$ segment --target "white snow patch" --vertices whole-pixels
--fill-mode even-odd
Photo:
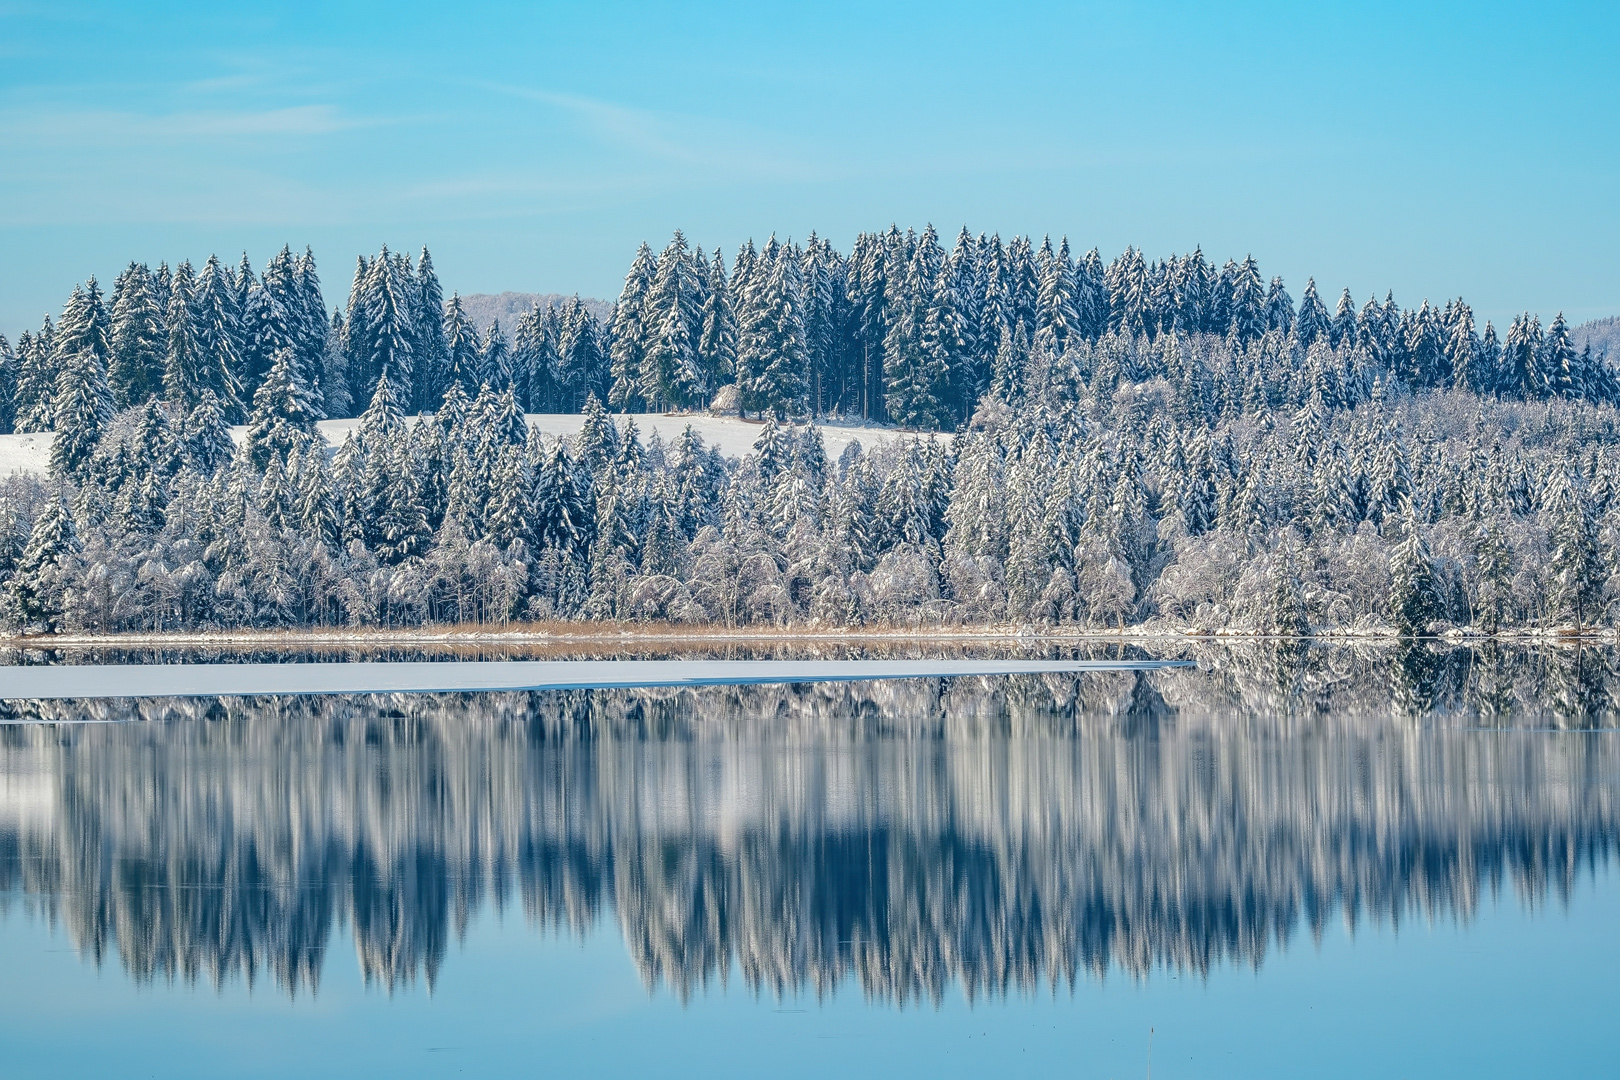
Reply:
[[[644,444],[656,430],[665,445],[672,444],[689,424],[708,446],[717,447],[728,457],[744,457],[751,451],[764,427],[763,422],[702,414],[613,414],[613,420],[622,427],[627,418],[634,421]],[[17,472],[41,476],[47,472],[53,435],[49,433],[0,435],[0,478]],[[828,458],[835,461],[852,442],[859,440],[866,449],[873,449],[887,442],[915,437],[915,433],[891,428],[827,422],[820,425]],[[584,414],[529,414],[526,418],[530,426],[552,436],[575,436],[581,431]],[[341,446],[348,434],[360,425],[357,419],[323,420],[316,426],[331,448]],[[230,428],[232,438],[239,444],[246,438],[246,426]],[[936,436],[949,440],[949,435]]]
[[[0,435],[0,477],[7,476],[17,473],[44,475],[48,470],[51,446],[55,435],[50,433]]]

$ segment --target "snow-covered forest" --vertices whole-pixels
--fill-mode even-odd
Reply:
[[[13,628],[99,631],[617,619],[736,625],[1006,623],[1269,633],[1495,631],[1610,625],[1620,589],[1617,374],[1605,357],[1577,347],[1565,319],[1520,315],[1502,335],[1460,299],[1403,309],[1392,299],[1327,303],[1309,280],[1296,300],[1250,258],[1217,267],[1200,253],[1151,262],[1130,248],[1109,263],[1057,243],[891,230],[858,236],[846,256],[821,239],[706,254],[678,233],[660,254],[643,244],[606,319],[575,297],[478,334],[456,295],[445,299],[428,253],[360,258],[346,307],[327,313],[313,256],[284,249],[266,265],[128,266],[106,297],[93,279],[75,289],[59,319],[0,347],[0,431],[54,431],[49,477],[13,476],[0,487],[0,558],[5,622]],[[694,436],[643,439],[621,412],[736,409],[762,423],[752,454],[729,460]],[[816,424],[829,418],[899,426],[917,437],[828,459]],[[523,417],[524,413],[586,412],[578,437],[543,437]],[[335,454],[315,435],[316,420],[360,414],[361,423]],[[248,425],[239,448],[227,428]]]

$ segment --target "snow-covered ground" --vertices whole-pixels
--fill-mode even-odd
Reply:
[[[749,453],[763,428],[763,422],[702,414],[637,414],[627,414],[635,423],[644,443],[655,430],[666,444],[673,442],[689,424],[708,446],[717,446],[725,456],[741,457]],[[0,435],[0,478],[16,472],[43,475],[48,467],[52,435],[46,434]],[[868,450],[891,440],[910,438],[911,434],[897,429],[828,423],[821,426],[828,458],[835,461],[852,442],[859,440]],[[577,435],[583,424],[584,414],[529,414],[528,424],[549,435]],[[339,446],[359,422],[354,419],[321,421],[318,429],[332,447]],[[246,428],[241,426],[230,429],[237,443],[245,439]],[[615,414],[614,419],[622,426],[627,416]]]

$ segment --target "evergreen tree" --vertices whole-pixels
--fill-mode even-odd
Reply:
[[[385,372],[379,379],[366,410],[361,415],[358,429],[360,444],[366,451],[382,446],[390,438],[404,430],[404,415],[402,406],[392,382]]]
[[[1573,622],[1577,634],[1586,625],[1596,621],[1595,616],[1605,577],[1598,550],[1593,519],[1585,494],[1567,474],[1559,473],[1551,486],[1546,513],[1550,523],[1549,536],[1552,548],[1547,589],[1548,614],[1556,623]]]
[[[449,328],[443,293],[428,249],[424,246],[421,250],[416,269],[416,286],[411,318],[418,335],[413,345],[414,367],[417,383],[413,396],[417,408],[433,408],[441,400],[452,370],[449,354],[448,332]]]
[[[451,384],[457,384],[464,393],[482,381],[480,366],[480,345],[475,328],[465,313],[459,294],[453,294],[445,307],[443,335],[446,343],[447,368],[446,389]]]
[[[51,431],[57,369],[53,361],[54,324],[47,315],[37,335],[24,334],[19,342],[17,386],[15,409],[15,430],[20,433]]]
[[[722,253],[717,247],[709,264],[709,282],[701,315],[701,333],[697,343],[697,365],[704,394],[709,395],[733,378],[736,368],[737,330]]]
[[[656,271],[642,303],[641,325],[645,340],[637,388],[639,397],[653,407],[683,407],[702,395],[702,376],[698,369],[697,348],[702,331],[702,283],[683,234],[678,230],[656,263]]]
[[[513,373],[510,350],[497,318],[487,330],[479,350],[478,365],[480,376],[480,382],[498,391],[507,389],[513,385]]]
[[[1581,355],[1573,346],[1563,314],[1559,312],[1548,329],[1542,347],[1540,369],[1549,381],[1554,393],[1567,398],[1589,398],[1588,373],[1583,364]]]
[[[1241,343],[1252,340],[1263,334],[1268,324],[1265,307],[1265,288],[1252,254],[1236,267],[1230,286],[1228,310],[1229,316],[1229,330]]]
[[[66,492],[59,488],[47,495],[10,582],[12,599],[24,625],[43,623],[47,630],[59,629],[66,595],[71,587],[73,561],[82,549],[67,502]]]
[[[1390,587],[1389,608],[1396,629],[1404,638],[1426,634],[1429,624],[1441,616],[1441,601],[1436,587],[1433,562],[1410,499],[1403,497],[1401,503],[1401,538],[1392,551],[1390,562]]]
[[[64,358],[57,382],[57,391],[52,411],[55,435],[52,444],[50,467],[53,475],[59,478],[80,478],[88,467],[93,453],[113,415],[112,395],[107,379],[105,352],[99,354],[94,348],[85,348]]]
[[[204,388],[197,403],[185,417],[181,432],[181,451],[187,466],[205,476],[211,475],[230,461],[234,453],[234,445],[230,436],[224,409],[212,389]]]
[[[744,409],[769,410],[780,419],[803,408],[806,394],[802,287],[798,260],[779,250],[773,240],[767,250],[764,280],[749,294],[744,311],[738,353],[740,399]]]
[[[1294,332],[1300,343],[1308,347],[1320,339],[1331,339],[1333,322],[1317,292],[1314,278],[1310,278],[1301,299],[1298,315],[1294,322]]]
[[[164,370],[164,395],[172,400],[184,402],[187,408],[195,404],[204,388],[211,389],[233,418],[240,414],[242,405],[251,398],[254,370],[251,318],[252,296],[260,290],[243,255],[244,265],[237,279],[211,254],[200,275],[194,275],[189,262],[182,262],[176,270],[166,314],[167,347]],[[177,330],[189,339],[189,352],[179,373],[187,382],[183,388],[171,387],[167,351],[174,350]],[[187,326],[176,325],[183,311]],[[278,327],[285,332],[284,320]]]
[[[115,283],[111,312],[109,381],[116,407],[123,408],[142,403],[159,391],[166,344],[162,310],[156,305],[150,271],[143,265],[131,262]]]
[[[611,333],[611,386],[608,397],[608,405],[623,411],[639,406],[639,390],[643,380],[642,368],[648,340],[649,313],[645,309],[645,302],[657,270],[656,260],[649,246],[643,242],[637,253],[628,273],[614,312]]]
[[[350,365],[351,376],[357,369],[362,379],[361,395],[370,400],[375,396],[377,384],[385,378],[393,387],[391,392],[402,409],[409,405],[408,396],[415,388],[413,344],[419,337],[411,318],[415,285],[407,259],[392,254],[385,248],[365,266],[360,295],[349,318]]]
[[[0,434],[12,434],[15,428],[17,409],[18,366],[9,343],[4,336],[0,334]],[[1,571],[4,563],[0,563]]]
[[[315,409],[308,390],[297,378],[296,356],[291,349],[282,349],[275,354],[270,371],[255,393],[246,444],[249,455],[257,468],[264,470],[273,458],[284,464],[292,454],[318,442]]]
[[[1038,337],[1044,334],[1051,338],[1045,345],[1054,354],[1061,352],[1070,335],[1079,333],[1079,314],[1077,308],[1077,295],[1079,291],[1070,254],[1068,240],[1064,236],[1059,248],[1042,270],[1039,281],[1035,332]]]

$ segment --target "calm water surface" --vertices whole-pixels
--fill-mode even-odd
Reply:
[[[0,734],[0,1073],[8,1077],[294,1075],[996,1075],[1145,1076],[1154,1076],[1608,1074],[1620,1046],[1611,1016],[1620,984],[1620,746],[1617,659],[1610,651],[1315,650],[1302,653],[1201,651],[1198,670],[672,691],[9,704]]]

